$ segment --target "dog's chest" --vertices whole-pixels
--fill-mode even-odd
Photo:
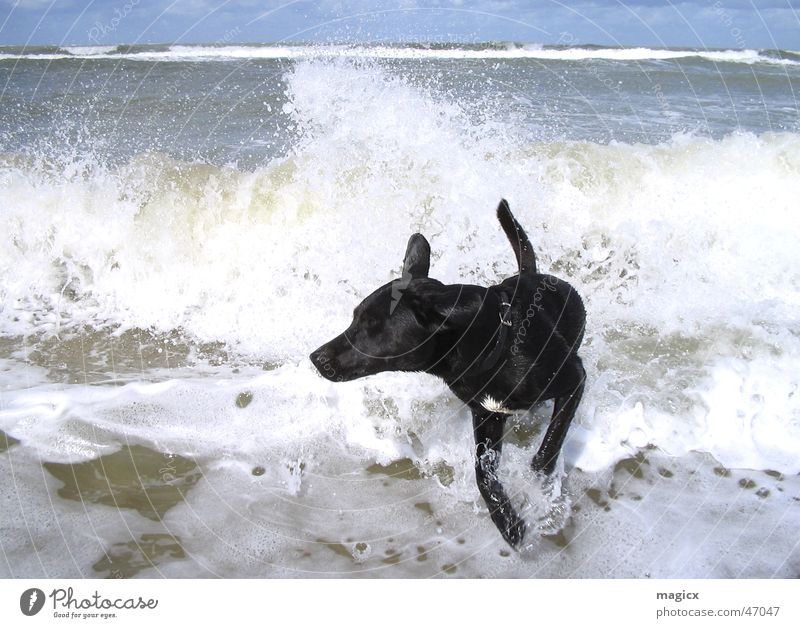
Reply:
[[[503,402],[489,395],[485,395],[480,403],[483,408],[490,412],[501,414],[512,414],[513,411],[505,406]]]

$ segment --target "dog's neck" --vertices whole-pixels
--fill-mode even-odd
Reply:
[[[502,362],[503,345],[509,329],[507,325],[508,307],[503,305],[507,298],[499,289],[474,286],[463,286],[459,295],[459,301],[471,304],[455,321],[455,325],[437,334],[438,345],[435,362],[428,371],[442,378],[451,387],[461,380],[487,373]]]

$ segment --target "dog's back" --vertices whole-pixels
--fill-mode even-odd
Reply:
[[[518,266],[518,274],[502,281],[501,286],[514,301],[527,305],[522,314],[529,328],[533,323],[533,319],[538,316],[539,320],[527,344],[534,342],[533,336],[539,335],[536,331],[549,334],[553,331],[560,336],[569,348],[569,353],[575,353],[582,342],[585,324],[585,309],[581,298],[570,284],[553,276],[538,273],[534,249],[525,231],[514,217],[506,200],[502,199],[497,209],[497,217],[513,249]]]
[[[581,297],[569,283],[551,275],[528,272],[507,278],[500,284],[503,288],[519,306],[515,308],[517,315],[516,327],[527,329],[524,346],[519,347],[523,350],[525,345],[529,345],[538,352],[543,343],[550,344],[561,339],[570,354],[575,353],[581,345],[584,333],[586,313]],[[560,338],[548,338],[555,333]]]

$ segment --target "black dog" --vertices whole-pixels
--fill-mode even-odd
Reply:
[[[550,475],[583,392],[585,373],[577,351],[581,343],[585,324],[585,311],[580,296],[564,281],[537,272],[534,252],[527,237],[503,199],[497,210],[498,219],[514,250],[520,273],[488,288],[466,284],[445,285],[429,277],[430,245],[421,234],[413,234],[408,242],[402,277],[377,289],[354,309],[353,321],[346,331],[312,353],[310,358],[322,375],[331,381],[347,381],[385,371],[418,371],[440,376],[472,412],[476,452],[475,468],[478,487],[500,532],[509,544],[518,548],[525,534],[525,523],[514,510],[496,474],[507,415],[548,399],[555,399],[553,416],[531,468]]]

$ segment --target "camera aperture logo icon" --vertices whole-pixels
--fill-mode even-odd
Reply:
[[[33,616],[40,612],[44,605],[45,601],[45,593],[40,589],[34,587],[23,592],[20,598],[20,609],[23,614],[27,616]]]

